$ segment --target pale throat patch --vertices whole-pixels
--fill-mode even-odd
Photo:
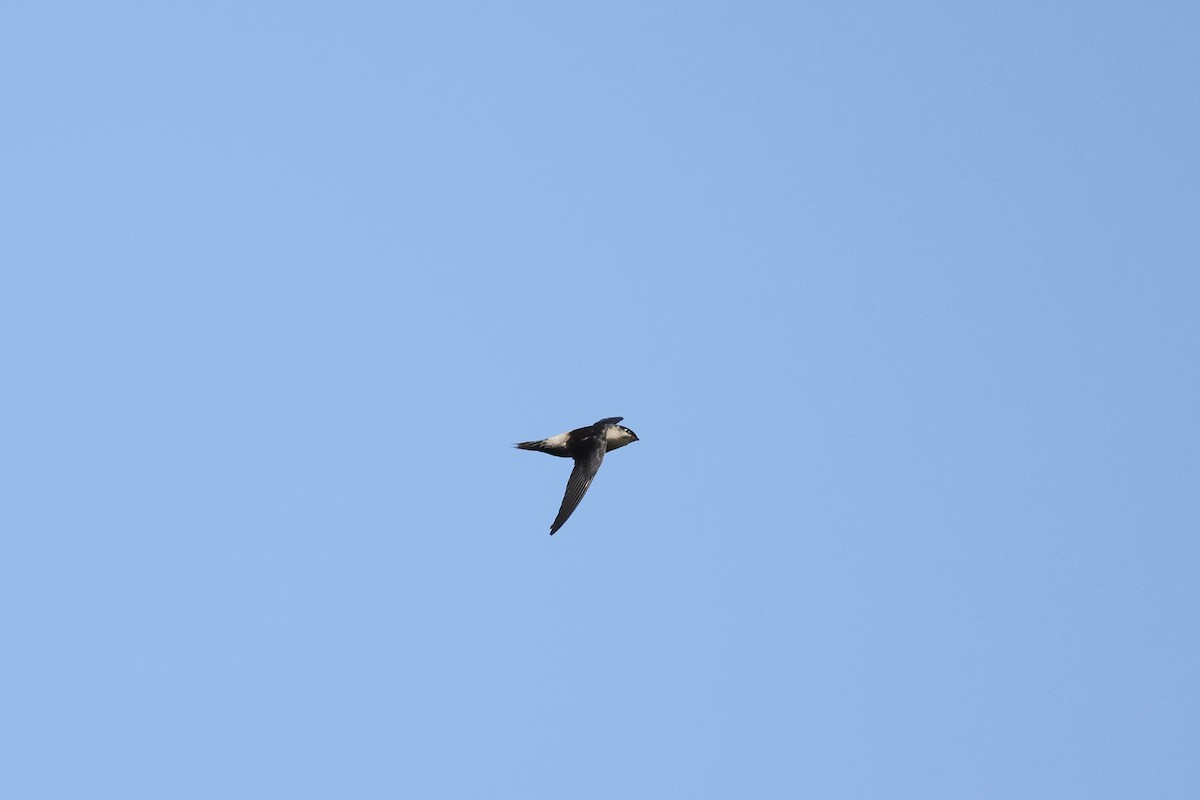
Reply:
[[[620,428],[613,426],[608,429],[606,433],[606,445],[609,450],[619,447],[634,441],[633,436]]]

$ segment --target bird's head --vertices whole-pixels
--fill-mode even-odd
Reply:
[[[618,424],[613,424],[606,429],[606,450],[610,451],[639,440],[638,436],[630,429]]]

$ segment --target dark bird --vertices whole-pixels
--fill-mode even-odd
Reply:
[[[558,531],[571,515],[587,491],[603,460],[605,453],[639,440],[633,431],[618,424],[624,417],[604,418],[592,425],[576,429],[541,440],[517,443],[513,446],[521,449],[538,451],[561,457],[571,457],[575,463],[567,484],[560,510],[550,529],[551,536]]]

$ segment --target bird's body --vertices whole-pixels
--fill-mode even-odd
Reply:
[[[639,439],[631,430],[618,424],[623,417],[604,418],[594,424],[540,440],[519,443],[514,446],[520,449],[533,450],[556,456],[572,458],[575,462],[558,515],[550,529],[551,536],[566,522],[588,489],[603,460],[605,453],[619,448]]]

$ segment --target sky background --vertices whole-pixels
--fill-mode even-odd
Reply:
[[[1189,798],[1200,797],[1200,20],[1195,3],[1118,3],[15,3],[0,24],[0,239],[0,482],[0,795],[11,798]],[[610,456],[570,523],[549,538],[570,463],[509,447],[619,414],[642,440]]]

